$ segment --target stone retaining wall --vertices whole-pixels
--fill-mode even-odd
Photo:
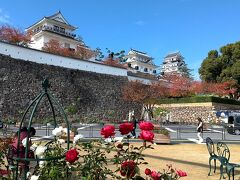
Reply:
[[[216,112],[225,110],[232,111],[236,111],[236,110],[240,111],[240,106],[238,105],[225,104],[215,103],[210,102],[208,103],[194,103],[174,104],[164,104],[157,106],[168,110],[169,110],[170,118],[171,121],[180,122],[197,123],[197,117],[201,117],[202,118],[204,122],[218,122],[218,117],[216,116]]]
[[[127,77],[109,75],[83,71],[64,68],[53,66],[39,64],[27,61],[17,60],[7,56],[0,55],[0,87],[1,91],[0,96],[0,118],[10,118],[19,119],[23,111],[29,103],[41,90],[41,82],[47,76],[52,86],[51,90],[60,101],[63,106],[68,107],[73,104],[77,109],[77,119],[80,121],[89,118],[95,119],[100,118],[107,114],[117,114],[118,111],[118,117],[110,117],[115,120],[119,120],[120,116],[125,119],[125,117],[129,110],[134,109],[137,114],[141,109],[138,105],[128,104],[121,99],[121,87],[128,82]]]

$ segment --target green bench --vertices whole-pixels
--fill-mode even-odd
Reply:
[[[230,179],[232,173],[233,180],[234,180],[234,172],[235,168],[240,167],[240,164],[231,163],[230,160],[230,151],[227,145],[223,142],[218,142],[217,145],[217,154],[215,153],[215,149],[213,141],[212,142],[211,138],[207,137],[206,139],[206,143],[209,154],[210,155],[209,160],[209,167],[210,169],[208,174],[210,177],[211,173],[211,161],[214,160],[214,174],[216,171],[216,161],[217,159],[220,163],[220,179],[223,179],[224,169],[228,176],[228,179]]]

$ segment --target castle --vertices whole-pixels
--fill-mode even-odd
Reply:
[[[60,11],[59,11],[53,15],[45,17],[35,23],[26,29],[26,31],[30,31],[32,35],[32,41],[29,45],[30,48],[41,50],[47,42],[49,42],[51,39],[58,40],[62,46],[70,50],[75,51],[79,45],[85,48],[88,48],[83,41],[79,38],[77,38],[74,32],[77,28],[69,23],[64,17]],[[164,59],[163,65],[159,66],[155,65],[152,57],[147,54],[146,52],[142,52],[134,49],[131,49],[125,57],[129,74],[132,74],[137,77],[143,78],[147,78],[155,76],[159,73],[158,70],[160,67],[160,73],[179,72],[179,67],[184,63],[183,58],[179,52],[170,54],[167,55]]]

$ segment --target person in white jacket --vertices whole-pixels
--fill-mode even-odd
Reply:
[[[202,135],[203,131],[203,122],[201,118],[199,117],[196,119],[198,120],[197,133],[199,143],[202,143],[203,141]]]

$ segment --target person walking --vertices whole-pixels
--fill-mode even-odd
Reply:
[[[203,142],[202,134],[203,132],[203,122],[201,118],[199,117],[197,118],[198,122],[197,130],[198,142],[201,143]]]
[[[137,121],[134,115],[133,114],[131,118],[132,118],[133,127],[133,131],[131,132],[132,134],[132,138],[136,138],[136,133]]]

